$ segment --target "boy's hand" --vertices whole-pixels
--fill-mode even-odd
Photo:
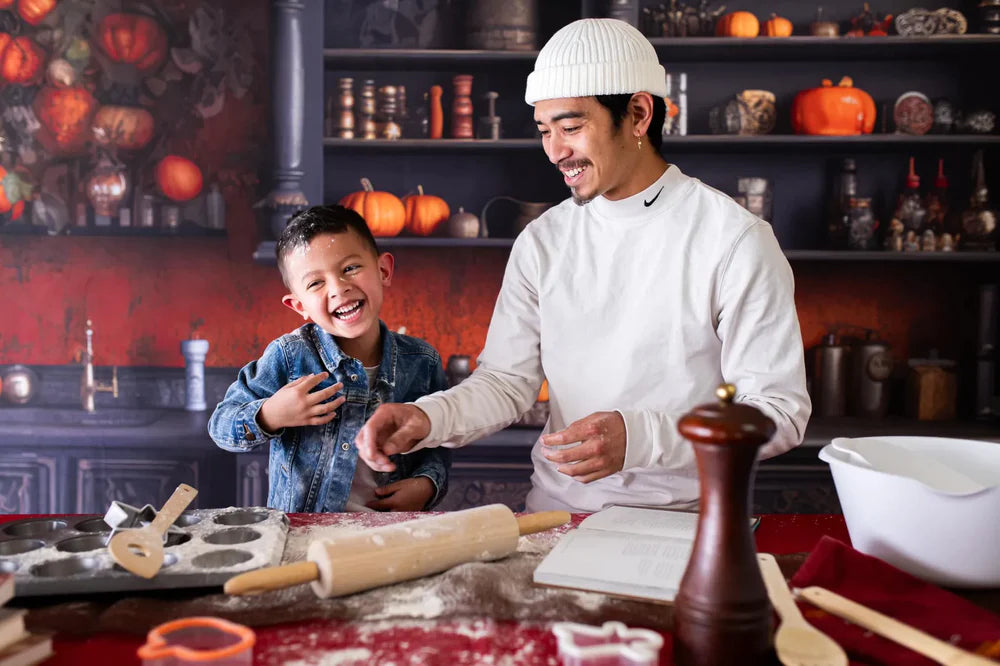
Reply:
[[[408,452],[420,441],[426,438],[430,433],[431,425],[428,417],[424,411],[413,405],[400,403],[386,403],[378,407],[373,415],[364,425],[355,439],[355,444],[362,459],[376,472],[392,472],[395,468],[395,464],[389,460],[389,455]]]
[[[267,432],[274,433],[286,427],[323,425],[333,420],[336,415],[336,409],[344,403],[346,398],[341,396],[328,403],[323,403],[344,388],[341,382],[322,390],[310,393],[313,388],[329,377],[328,371],[315,374],[307,375],[286,384],[263,403],[257,415],[257,421],[260,427]]]
[[[382,487],[375,488],[376,499],[367,503],[367,507],[380,511],[422,511],[433,496],[435,490],[433,482],[423,475],[404,479]]]

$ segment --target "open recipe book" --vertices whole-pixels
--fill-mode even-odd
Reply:
[[[613,506],[586,517],[577,528],[566,533],[535,570],[533,579],[536,584],[585,590],[664,603],[673,602],[693,546],[698,520],[698,513],[651,508]],[[759,518],[752,518],[750,527],[755,528]]]

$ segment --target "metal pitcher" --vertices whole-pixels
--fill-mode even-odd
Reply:
[[[480,214],[481,228],[481,237],[487,237],[491,233],[496,237],[515,237],[532,221],[557,203],[551,202],[528,202],[504,195],[499,195],[487,201]],[[501,200],[505,200],[513,205],[510,213],[500,219],[494,218],[491,222],[487,217],[487,212],[494,203]]]

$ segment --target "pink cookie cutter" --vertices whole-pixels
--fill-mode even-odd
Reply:
[[[607,621],[600,627],[568,622],[557,622],[551,628],[557,639],[558,650],[563,666],[655,666],[659,661],[659,654],[663,644],[663,637],[652,630],[642,629],[632,629],[618,621]]]

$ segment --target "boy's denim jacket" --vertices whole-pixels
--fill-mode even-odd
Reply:
[[[244,366],[209,421],[209,434],[219,447],[232,452],[247,452],[270,441],[268,506],[288,512],[342,512],[348,498],[359,456],[353,440],[380,403],[406,402],[448,387],[439,354],[423,340],[391,332],[379,321],[384,350],[373,391],[367,387],[367,377],[361,362],[343,354],[333,337],[311,322],[269,344],[260,359]],[[264,401],[289,382],[305,375],[327,371],[331,376],[315,388],[314,392],[343,381],[346,400],[332,421],[322,426],[289,427],[271,435],[262,430],[255,418]],[[447,448],[426,448],[409,455],[392,455],[397,469],[387,474],[375,473],[380,486],[413,476],[427,476],[437,489],[426,509],[434,506],[445,496],[451,454]]]

